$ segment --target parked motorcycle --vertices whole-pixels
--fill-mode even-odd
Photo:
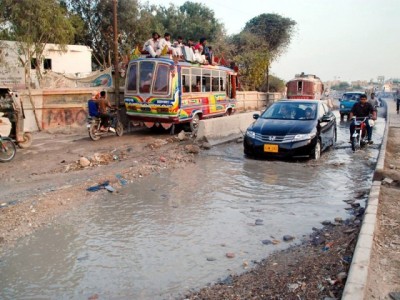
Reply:
[[[351,145],[353,152],[359,149],[365,145],[366,145],[368,141],[366,140],[368,139],[367,132],[367,126],[366,122],[369,122],[370,127],[373,127],[374,123],[375,122],[367,117],[360,118],[356,118],[354,115],[352,122],[353,121],[355,125],[355,130],[351,138]]]
[[[101,118],[97,117],[93,117],[89,116],[88,118],[88,122],[87,126],[89,135],[90,138],[95,141],[99,140],[102,136],[106,135],[115,134],[118,136],[122,136],[123,134],[123,125],[120,121],[119,119],[118,112],[115,108],[110,111],[111,118],[110,119],[106,125],[104,130],[101,130]]]

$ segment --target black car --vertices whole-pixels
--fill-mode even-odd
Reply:
[[[315,159],[319,159],[321,152],[331,146],[335,144],[337,138],[336,117],[325,103],[319,100],[282,100],[274,103],[261,114],[254,114],[253,118],[257,120],[249,126],[244,137],[244,152],[247,156],[262,157],[295,157],[310,156]]]

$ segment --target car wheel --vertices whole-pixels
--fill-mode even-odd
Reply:
[[[313,150],[311,154],[311,158],[315,160],[319,160],[321,155],[321,144],[320,140],[317,140],[316,145],[315,145]]]
[[[334,132],[334,133],[332,141],[332,145],[330,146],[335,146],[335,145],[337,141],[337,130],[335,127]]]

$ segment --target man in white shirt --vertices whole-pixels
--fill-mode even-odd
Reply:
[[[145,42],[144,46],[143,48],[153,57],[158,57],[161,53],[162,48],[160,46],[160,37],[158,33],[157,32],[153,32],[152,34],[152,38]]]
[[[160,45],[159,45],[161,50],[167,47],[168,51],[171,51],[173,56],[181,56],[182,54],[182,52],[181,47],[176,47],[174,41],[174,46],[172,46],[171,41],[171,35],[167,32],[166,32],[163,39],[160,39]]]

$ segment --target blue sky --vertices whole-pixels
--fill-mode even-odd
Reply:
[[[376,79],[380,75],[390,78],[400,78],[400,0],[256,0],[232,1],[220,0],[204,0],[200,2],[213,10],[217,19],[224,24],[228,34],[239,33],[249,20],[263,13],[276,13],[284,17],[290,18],[297,22],[296,32],[288,49],[277,61],[273,62],[271,70],[273,74],[285,80],[291,79],[295,74],[303,72],[317,75],[324,81],[339,79],[345,81]],[[150,4],[168,6],[171,2],[175,5],[182,5],[186,0],[167,1],[163,0],[148,0]]]

